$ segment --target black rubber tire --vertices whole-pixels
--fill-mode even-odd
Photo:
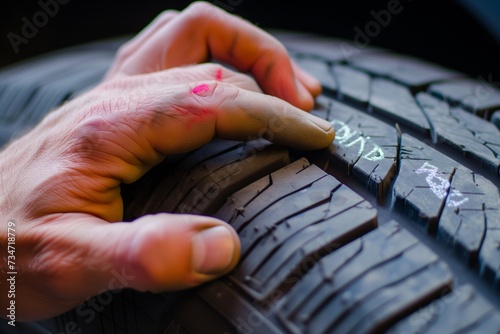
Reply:
[[[190,291],[161,294],[140,293],[130,290],[107,292],[91,299],[74,310],[58,317],[37,323],[17,324],[30,333],[300,333],[500,333],[500,211],[499,174],[500,132],[493,122],[500,114],[500,91],[489,83],[416,59],[377,48],[359,48],[346,41],[285,32],[273,32],[287,47],[298,63],[322,82],[324,88],[313,113],[332,122],[336,129],[336,140],[329,149],[313,152],[300,152],[277,146],[261,138],[243,142],[216,140],[193,152],[169,158],[135,183],[123,187],[126,220],[131,220],[146,213],[171,212],[212,215],[228,222],[238,231],[242,244],[242,258],[237,268],[227,276]],[[98,82],[109,65],[119,40],[70,49],[0,71],[0,104],[8,109],[0,117],[0,145],[39,120],[47,111]]]

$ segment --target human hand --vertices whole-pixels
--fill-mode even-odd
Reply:
[[[191,215],[156,214],[142,217],[131,223],[123,223],[123,205],[120,193],[120,184],[134,182],[169,154],[187,152],[203,145],[215,137],[239,140],[266,134],[277,143],[301,149],[321,149],[331,144],[334,132],[330,124],[301,110],[295,106],[307,107],[317,92],[317,83],[292,65],[283,50],[274,52],[265,45],[272,39],[247,23],[206,4],[197,4],[180,13],[167,14],[159,19],[122,49],[104,81],[93,89],[52,112],[37,126],[24,136],[10,143],[0,154],[0,211],[2,231],[6,231],[8,220],[15,221],[17,265],[16,315],[18,320],[35,320],[57,315],[76,306],[87,298],[109,289],[132,288],[143,291],[163,291],[191,287],[228,273],[236,264],[239,257],[239,237],[229,225],[214,218]],[[216,44],[211,25],[199,25],[205,18],[209,21],[220,14],[218,20],[232,22],[245,49],[261,53],[250,56],[234,46],[232,59],[225,58],[226,44]],[[193,30],[204,38],[193,37],[189,42],[209,46],[203,57],[169,63],[172,52],[181,52],[180,48],[186,41],[175,37]],[[192,64],[204,61],[208,52],[238,68],[250,70],[256,79],[216,64]],[[4,281],[7,266],[3,257],[0,270],[0,280]],[[2,233],[0,240],[2,254],[6,254],[6,234]],[[116,280],[115,273],[126,273],[127,280]],[[174,41],[161,43],[157,33]],[[2,283],[0,295],[7,296],[7,286]],[[273,123],[286,130],[272,132]],[[5,311],[7,299],[2,297],[0,307]],[[171,24],[178,28],[167,29],[172,35],[162,32]],[[156,55],[170,55],[164,61]],[[145,71],[149,66],[156,71]]]

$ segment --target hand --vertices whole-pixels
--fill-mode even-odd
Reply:
[[[92,90],[54,110],[37,126],[24,136],[10,143],[0,154],[0,189],[1,245],[0,281],[5,282],[7,245],[7,221],[16,222],[16,320],[37,320],[56,315],[73,308],[86,299],[108,289],[132,288],[143,291],[163,291],[192,287],[225,274],[235,266],[239,258],[239,237],[229,225],[214,218],[191,215],[157,214],[142,217],[131,223],[121,222],[123,214],[120,184],[134,182],[169,154],[187,152],[208,143],[214,137],[242,140],[267,133],[276,143],[303,149],[321,149],[331,144],[335,133],[330,124],[299,109],[311,107],[314,95],[320,92],[319,84],[292,64],[282,46],[270,36],[246,22],[205,3],[196,3],[180,13],[168,11],[122,48],[104,80]],[[252,75],[239,73],[217,64],[201,64],[210,55]],[[2,296],[0,304],[4,316],[8,300]],[[7,296],[7,285],[2,283],[0,295]],[[273,124],[278,124],[287,131],[273,131]]]

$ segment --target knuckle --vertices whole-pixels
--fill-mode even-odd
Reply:
[[[208,97],[214,96],[215,95],[220,91],[218,82],[215,80],[206,80],[208,81],[204,81],[196,82],[190,85],[190,93],[195,96]]]
[[[173,240],[175,237],[169,235],[158,227],[159,220],[164,219],[163,214],[145,216],[141,219],[149,219],[141,227],[134,236],[129,248],[128,263],[134,272],[140,274],[140,279],[137,281],[139,289],[147,289],[153,287],[163,286],[182,282],[190,269],[185,266],[189,263],[190,255],[181,250],[174,255],[171,245],[183,237],[177,234],[177,240]]]
[[[229,73],[227,72],[232,72],[231,70],[220,64],[214,63],[206,63],[201,65],[199,65],[203,67],[208,74],[210,78],[214,78],[216,81],[220,81],[219,77],[223,77]]]
[[[207,23],[211,20],[218,19],[216,20],[221,20],[228,17],[226,16],[229,15],[218,7],[208,2],[202,1],[197,1],[188,6],[185,11],[186,17],[192,18],[198,24]]]
[[[214,63],[205,63],[204,65],[210,72],[215,74],[218,71],[224,71],[228,70],[227,68],[220,64]]]
[[[149,254],[151,249],[157,248],[157,246],[160,246],[159,233],[155,230],[151,224],[145,224],[137,233],[134,237],[131,244],[128,260],[130,265],[133,269],[133,271],[141,274],[146,282],[156,282],[158,279],[158,275],[153,257]]]
[[[190,85],[190,94],[192,97],[189,107],[195,110],[197,107],[208,108],[213,112],[217,111],[219,109],[227,102],[233,102],[237,100],[241,92],[239,88],[232,84],[220,82],[216,80],[210,80],[208,81],[203,81],[194,83]]]
[[[112,126],[106,118],[100,115],[95,115],[81,122],[73,128],[69,146],[72,153],[77,153],[81,156],[92,156],[97,152],[105,139],[106,134],[112,130]]]
[[[170,19],[178,14],[179,13],[175,10],[167,9],[169,10],[165,10],[160,13],[155,20],[159,20],[161,22]]]
[[[186,11],[190,13],[190,14],[201,15],[205,15],[208,13],[212,13],[215,11],[216,7],[213,5],[205,1],[198,1],[194,2],[188,6]]]
[[[117,61],[122,61],[129,56],[132,50],[131,49],[131,42],[126,42],[119,47],[116,52],[116,56],[115,56]]]

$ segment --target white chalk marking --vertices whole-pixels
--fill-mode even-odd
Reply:
[[[469,200],[468,197],[464,197],[464,195],[459,191],[455,189],[452,189],[449,194],[449,196],[448,191],[451,185],[449,181],[438,174],[439,170],[436,166],[432,165],[426,162],[420,168],[415,171],[418,174],[427,174],[426,180],[432,192],[440,199],[444,199],[448,194],[448,196],[446,203],[448,207],[457,207]]]

